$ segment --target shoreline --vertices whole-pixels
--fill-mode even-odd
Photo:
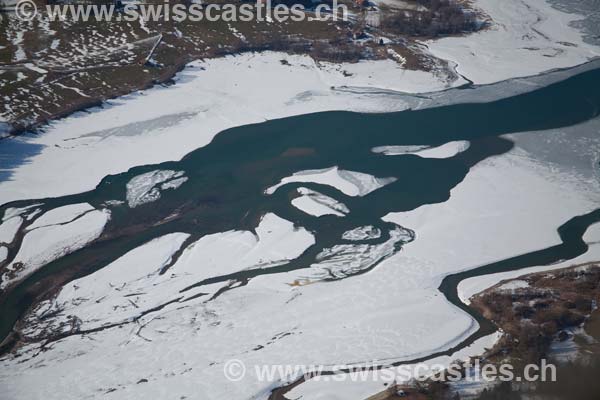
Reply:
[[[423,54],[434,60],[432,69],[421,67],[415,68],[397,63],[406,75],[412,72],[422,72],[434,76],[447,86],[458,87],[471,82],[477,85],[496,83],[520,77],[529,77],[550,72],[558,68],[571,68],[600,56],[600,48],[584,41],[583,33],[571,26],[572,22],[585,20],[585,15],[567,12],[548,2],[530,4],[526,1],[515,5],[509,9],[498,8],[492,0],[478,0],[466,7],[488,16],[491,23],[483,29],[458,35],[442,36],[434,39],[425,37],[410,37],[407,49],[420,48]],[[153,76],[132,87],[126,84],[118,86],[115,93],[87,94],[74,102],[75,106],[55,111],[45,110],[41,121],[33,121],[28,117],[15,122],[6,113],[2,119],[20,134],[46,128],[52,122],[97,105],[105,105],[109,101],[160,85],[167,84],[190,63],[215,60],[256,51],[277,51],[272,45],[252,46],[250,40],[246,47],[225,49],[217,54],[175,53],[173,61],[165,64],[164,70],[145,68],[144,72]],[[523,58],[518,62],[509,60],[504,54],[508,51],[521,51],[523,47],[529,49],[519,56]],[[464,53],[464,48],[471,48],[471,52],[482,53],[484,61],[476,60]],[[378,62],[391,59],[379,56],[372,59],[362,57],[353,61],[364,62]],[[439,85],[435,85],[408,92],[425,93],[439,90]],[[131,42],[143,50],[152,37]],[[134,65],[133,61],[140,54],[127,52],[128,68]],[[373,38],[387,33],[378,28],[371,27]],[[284,53],[294,56],[312,55],[284,49]],[[533,67],[524,68],[522,60],[529,60]],[[495,41],[502,41],[508,44],[498,49]],[[315,63],[334,61],[315,57]],[[335,63],[344,70],[346,65],[343,61]],[[395,40],[401,42],[401,36],[390,35]],[[505,27],[512,17],[517,21]],[[556,50],[556,54],[546,54],[551,49]],[[15,61],[25,63],[32,60],[28,59]],[[75,91],[82,89],[64,86]],[[517,36],[531,36],[526,40]],[[24,46],[15,39],[15,45]],[[6,39],[9,46],[13,39]],[[58,81],[64,78],[59,75]]]
[[[48,115],[46,120],[31,125],[21,126],[21,124],[12,124],[4,119],[0,121],[7,126],[5,136],[0,136],[0,146],[3,140],[13,139],[26,134],[42,134],[55,123],[69,118],[83,112],[99,112],[112,102],[121,99],[125,99],[140,93],[160,87],[169,87],[178,84],[175,78],[188,67],[195,63],[202,63],[210,59],[199,58],[182,61],[165,73],[163,78],[151,82],[146,85],[122,92],[110,97],[102,97],[85,101],[73,108],[68,108],[63,111]],[[426,90],[414,92],[375,87],[367,88],[366,94],[373,92],[386,96],[404,96],[425,97],[429,95],[439,95],[452,90],[483,88],[501,84],[506,84],[516,80],[542,77],[578,69],[594,63],[600,61],[600,54],[579,64],[569,66],[552,68],[532,75],[515,76],[487,83],[476,83],[461,74],[456,73],[465,82],[454,86],[450,86],[439,90]],[[271,50],[257,51],[250,50],[240,53],[229,53],[213,59],[229,59],[243,56],[248,54],[253,55],[258,55],[266,53],[278,53]],[[339,86],[330,89],[346,92],[366,89],[361,87]],[[385,60],[365,60],[358,60],[356,63],[367,62],[380,62]],[[296,56],[304,56],[306,55],[282,52],[281,55]],[[343,68],[348,63],[333,64]],[[370,111],[375,114],[383,111]],[[317,65],[320,61],[312,59]],[[341,110],[326,110],[328,111],[343,111]],[[314,111],[318,113],[327,111]],[[293,115],[279,117],[285,118]]]
[[[577,329],[583,330],[584,343],[598,346],[598,332],[593,330],[588,332],[589,323],[593,324],[592,328],[596,328],[599,315],[596,304],[600,301],[597,278],[600,271],[599,261],[591,261],[581,264],[575,263],[567,267],[561,266],[505,279],[471,297],[470,306],[493,320],[503,333],[501,338],[494,347],[479,357],[486,363],[498,364],[507,362],[517,366],[530,362],[537,364],[542,360],[550,360],[562,372],[573,363],[580,364],[580,368],[591,367],[590,362],[598,363],[600,353],[582,349],[574,343],[574,349],[565,350],[569,354],[561,355],[561,343],[573,340],[577,335]],[[493,392],[505,390],[525,393],[538,391],[537,385],[514,386],[514,381],[510,389],[500,388],[497,384],[487,389]],[[559,380],[547,383],[543,381],[538,384],[542,386],[549,384],[560,387],[566,385]],[[512,308],[502,306],[507,300],[511,302]],[[456,386],[460,388],[460,381]]]

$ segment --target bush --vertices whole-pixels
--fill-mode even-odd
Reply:
[[[515,307],[515,314],[517,317],[530,319],[535,313],[535,310],[531,307],[524,305],[519,305]]]
[[[591,299],[586,299],[580,296],[578,296],[574,301],[574,308],[578,310],[583,312],[588,313],[592,311],[592,303]]]
[[[405,34],[413,36],[435,36],[461,33],[476,30],[477,26],[476,18],[470,13],[465,12],[459,5],[446,0],[417,0],[417,3],[422,5],[428,9],[424,11],[405,10],[391,14],[382,20],[382,26],[393,32],[400,34]]]

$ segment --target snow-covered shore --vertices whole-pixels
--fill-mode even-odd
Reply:
[[[582,34],[572,27],[572,23],[584,19],[584,15],[570,14],[560,11],[544,0],[515,0],[507,1],[485,0],[476,0],[472,4],[489,17],[490,25],[488,29],[463,37],[452,37],[426,42],[432,54],[453,63],[458,73],[477,84],[486,84],[517,77],[533,75],[548,70],[568,67],[585,62],[591,57],[600,56],[599,48],[583,41]]]
[[[591,262],[596,262],[600,261],[600,243],[598,240],[592,241],[584,237],[590,246],[589,250],[580,256],[570,260],[551,265],[537,266],[520,270],[480,276],[467,279],[461,282],[458,287],[458,293],[462,301],[466,304],[470,304],[471,297],[505,280],[515,279],[520,276],[533,273],[558,269]],[[596,223],[590,230],[598,231],[600,225]]]
[[[293,56],[281,53],[267,52],[193,62],[176,77],[176,84],[169,87],[157,87],[107,102],[103,108],[77,113],[67,118],[53,122],[42,135],[26,136],[9,139],[23,144],[24,152],[22,162],[4,169],[10,178],[0,183],[0,204],[19,199],[59,196],[93,189],[105,175],[123,172],[134,166],[179,159],[194,149],[207,145],[217,133],[229,128],[294,115],[331,110],[349,110],[369,112],[381,112],[405,109],[408,105],[403,98],[379,93],[380,88],[409,93],[442,90],[447,84],[426,72],[405,70],[392,60],[343,65],[317,64],[308,56]]]

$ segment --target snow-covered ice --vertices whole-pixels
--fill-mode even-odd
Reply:
[[[161,190],[172,189],[176,189],[187,180],[183,175],[183,171],[161,170],[156,170],[133,177],[126,185],[127,191],[127,201],[130,208],[134,208],[140,205],[158,200],[161,195]]]
[[[3,221],[0,225],[0,243],[11,243],[13,240],[17,232],[23,221],[22,217],[16,216]]]
[[[90,276],[76,280],[66,285],[55,300],[42,303],[39,308],[38,315],[53,313],[53,318],[47,319],[48,327],[70,326],[66,323],[74,314],[81,321],[79,328],[85,330],[128,321],[134,316],[156,308],[170,301],[180,299],[184,301],[197,295],[197,291],[185,292],[186,287],[209,278],[241,271],[245,269],[271,266],[299,256],[306,248],[314,243],[313,235],[302,229],[295,230],[291,223],[271,214],[266,214],[256,230],[256,235],[248,231],[232,231],[204,236],[197,241],[188,245],[175,263],[163,274],[161,270],[171,262],[172,255],[183,246],[190,235],[186,233],[172,233],[153,240],[133,250]]]
[[[42,204],[39,203],[28,206],[20,208],[10,207],[5,210],[2,221],[5,221],[16,216],[26,217],[24,218],[29,219],[34,215],[38,213],[36,208]]]
[[[358,241],[362,240],[375,239],[381,237],[381,232],[379,229],[372,226],[363,226],[344,232],[342,238],[346,240]]]
[[[584,19],[585,15],[571,14],[556,9],[546,1],[532,0],[499,1],[495,0],[476,0],[471,4],[488,15],[490,25],[487,29],[465,36],[449,37],[427,41],[426,45],[432,54],[455,64],[457,72],[474,83],[486,84],[516,77],[535,75],[545,71],[577,65],[600,55],[600,48],[585,42],[582,33],[573,26],[573,22]]]
[[[376,371],[372,371],[364,380],[356,378],[364,376],[359,372],[345,374],[337,373],[335,377],[322,378],[322,377],[314,378],[301,385],[297,386],[285,395],[289,399],[318,400],[362,400],[382,391],[390,384],[395,383],[401,384],[413,378],[430,376],[432,371],[448,367],[454,362],[458,360],[466,361],[471,357],[483,354],[487,349],[491,349],[500,337],[499,331],[490,335],[480,338],[469,346],[448,356],[437,357],[418,364],[410,364],[386,368]]]
[[[95,239],[99,237],[110,217],[110,212],[106,210],[94,210],[71,222],[64,224],[42,226],[28,232],[24,237],[18,252],[14,258],[10,261],[3,274],[0,286],[3,289],[27,277],[44,265],[63,256],[83,247]]]
[[[333,257],[347,257],[350,263],[321,263],[286,272],[256,276],[245,285],[234,285],[228,280],[196,286],[199,281],[252,268],[265,268],[280,263],[283,257],[296,257],[314,242],[311,235],[268,213],[255,233],[230,231],[207,236],[188,246],[174,265],[162,275],[156,273],[189,236],[183,233],[149,242],[162,256],[153,257],[154,249],[134,250],[110,266],[65,286],[56,303],[44,303],[33,317],[63,309],[52,318],[45,318],[44,324],[70,330],[68,315],[79,317],[81,328],[95,328],[121,322],[125,325],[83,335],[67,337],[33,359],[35,344],[23,349],[18,363],[9,357],[2,360],[0,382],[10,397],[34,397],[43,390],[51,398],[77,398],[97,390],[108,398],[142,398],[152,392],[181,396],[198,395],[218,399],[246,399],[254,393],[265,393],[279,382],[260,382],[248,375],[239,385],[229,385],[223,375],[224,362],[233,358],[242,359],[249,368],[261,364],[334,365],[341,363],[385,363],[412,359],[454,346],[476,330],[478,325],[466,314],[449,304],[437,289],[445,275],[560,242],[554,230],[575,213],[584,213],[596,207],[598,193],[569,189],[576,184],[573,176],[538,163],[517,147],[509,153],[485,161],[475,166],[444,203],[425,206],[410,212],[390,214],[385,218],[415,231],[417,239],[404,245],[401,252],[386,258],[388,242],[370,250],[386,259],[368,272],[341,280],[323,281],[323,277],[352,275],[354,264],[367,245],[344,245],[329,250]],[[346,383],[357,393],[372,393],[382,389],[368,381],[358,388],[356,383]],[[313,381],[293,389],[297,392],[330,393],[324,386],[313,392]],[[60,378],[61,385],[70,387],[67,393],[55,385],[63,369],[82,372]],[[118,359],[122,372],[118,375],[102,373]],[[32,336],[45,327],[32,324]],[[463,349],[473,355],[482,349]],[[44,367],[28,367],[43,360]],[[346,265],[350,270],[327,269]],[[482,342],[488,345],[496,339],[488,338]],[[553,203],[544,202],[552,193]],[[136,385],[141,378],[149,382]]]
[[[390,232],[390,236],[388,240],[379,244],[351,244],[337,245],[331,248],[327,248],[318,254],[316,262],[302,277],[302,281],[311,282],[318,280],[340,279],[356,274],[365,272],[376,265],[380,262],[392,256],[396,250],[396,246],[409,242],[413,240],[412,232],[400,227],[398,227]]]
[[[318,217],[324,215],[334,215],[342,217],[349,212],[348,208],[345,205],[330,197],[309,189],[301,187],[297,190],[300,195],[299,197],[293,199],[291,202],[295,207],[311,215]]]
[[[469,141],[453,141],[434,147],[424,146],[379,146],[372,149],[373,153],[382,153],[386,155],[393,155],[412,154],[417,155],[423,158],[435,158],[439,159],[452,157],[468,149],[469,145]]]
[[[7,257],[8,253],[8,248],[4,246],[0,246],[0,263],[4,261]]]
[[[364,173],[353,171],[341,170],[336,166],[318,170],[300,171],[295,173],[291,176],[283,178],[279,183],[266,189],[265,194],[272,194],[280,187],[288,183],[301,182],[309,182],[323,184],[332,186],[349,196],[364,196],[396,180],[394,177],[380,178]]]
[[[28,230],[32,230],[41,227],[69,222],[80,216],[86,212],[88,212],[95,209],[89,204],[85,203],[68,205],[52,209],[38,217],[32,224],[27,227]]]
[[[542,164],[531,158],[522,150],[518,148],[506,154],[485,160],[472,169],[462,182],[451,191],[450,199],[444,203],[425,205],[408,212],[388,214],[385,219],[417,231],[417,239],[406,247],[406,253],[412,255],[424,267],[435,267],[441,270],[469,269],[516,255],[562,243],[556,229],[575,215],[587,213],[595,209],[600,198],[598,188],[590,185],[587,190],[581,190],[578,177],[565,172],[557,171],[549,164]],[[437,247],[435,251],[431,249],[432,244]]]

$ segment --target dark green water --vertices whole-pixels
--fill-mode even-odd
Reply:
[[[514,144],[498,135],[524,131],[540,131],[573,125],[598,116],[600,112],[600,68],[532,92],[489,103],[453,105],[422,110],[382,114],[362,114],[347,112],[327,112],[287,118],[231,129],[221,133],[206,147],[193,151],[180,161],[137,167],[122,174],[107,176],[93,191],[65,197],[14,202],[0,207],[0,214],[8,207],[19,207],[43,201],[45,210],[69,204],[87,202],[99,208],[107,200],[126,200],[126,183],[137,175],[156,170],[184,171],[189,180],[178,189],[163,191],[160,200],[131,209],[125,205],[111,206],[112,218],[102,237],[87,247],[49,264],[29,277],[13,290],[0,296],[0,337],[5,337],[18,319],[34,300],[52,288],[101,268],[130,250],[153,238],[172,232],[192,233],[189,243],[207,234],[235,229],[253,230],[266,212],[272,212],[309,230],[315,235],[316,243],[300,257],[286,265],[211,278],[210,282],[234,279],[245,281],[259,275],[308,267],[323,249],[345,243],[341,238],[342,232],[364,225],[374,225],[382,230],[383,236],[368,243],[380,243],[388,239],[394,225],[380,220],[386,213],[412,210],[422,205],[447,201],[452,189],[462,181],[473,166],[489,157],[509,151]],[[584,230],[580,229],[598,220],[598,211],[565,224],[561,233],[564,244],[556,248],[545,249],[447,278],[439,289],[455,304],[476,317],[482,326],[481,330],[458,349],[494,328],[459,302],[456,294],[456,284],[465,277],[553,262],[581,254],[587,248],[581,240]],[[397,181],[362,197],[350,197],[332,187],[316,184],[287,184],[270,196],[264,196],[264,190],[297,171],[331,167],[335,165],[347,170],[358,171],[380,177],[396,177]],[[348,206],[350,212],[344,219],[331,216],[312,217],[291,206],[290,200],[298,186],[308,187],[335,198]],[[438,145],[455,140],[470,140],[469,150],[447,159],[424,159],[413,155],[387,156],[371,152],[372,147],[390,145]]]

